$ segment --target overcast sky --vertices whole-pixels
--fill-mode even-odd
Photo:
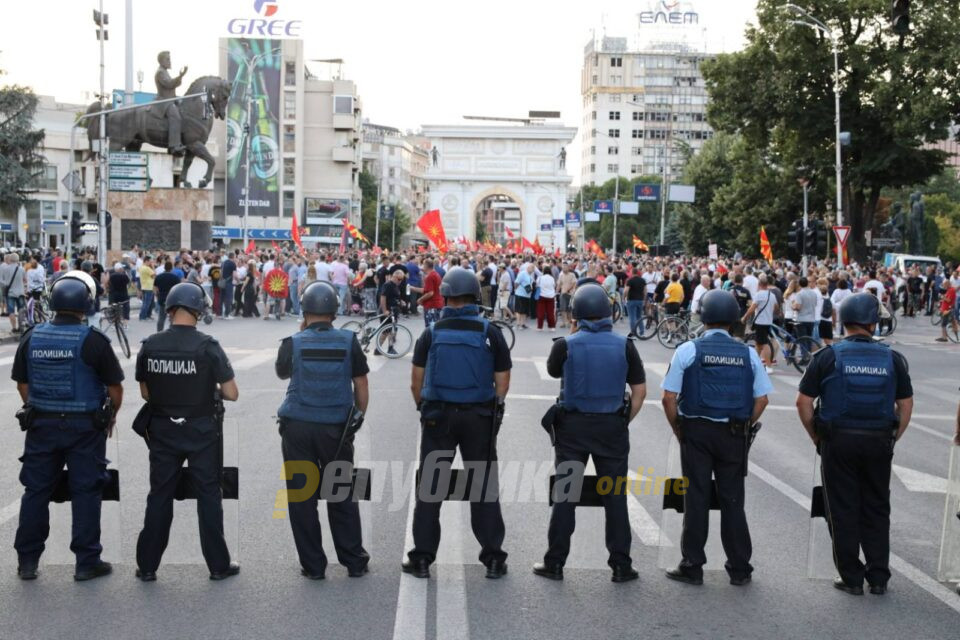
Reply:
[[[654,4],[653,0],[599,0],[571,3],[540,0],[487,0],[477,3],[442,0],[279,0],[275,18],[303,20],[306,58],[344,58],[344,76],[357,82],[365,117],[373,122],[413,130],[424,124],[454,124],[464,115],[525,116],[529,109],[561,111],[564,124],[578,126],[581,116],[580,76],[584,47],[594,30],[612,36],[635,36],[639,31],[637,14]],[[28,85],[41,95],[54,95],[59,101],[84,103],[92,100],[99,84],[98,47],[91,13],[98,0],[30,0],[4,3],[3,19],[0,23],[0,68],[7,72],[0,82]],[[228,35],[225,27],[230,17],[255,17],[253,0],[134,0],[134,69],[144,71],[143,89],[152,92],[157,51],[170,49],[174,70],[189,65],[184,86],[197,76],[218,73],[218,38]],[[745,24],[754,18],[755,0],[696,0],[682,3],[680,9],[698,11],[701,28],[693,30],[691,42],[715,52],[740,49]],[[107,89],[124,87],[124,0],[103,0],[105,10],[110,16],[110,39],[107,45]],[[309,64],[316,75],[327,74],[323,64]],[[571,165],[579,165],[579,151],[571,149]]]

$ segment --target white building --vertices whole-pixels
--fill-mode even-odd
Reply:
[[[582,74],[583,113],[581,130],[582,150],[581,184],[601,184],[616,176],[663,175],[665,168],[668,180],[680,170],[681,156],[675,151],[676,143],[683,142],[697,151],[714,133],[706,121],[707,94],[700,69],[701,63],[713,55],[698,52],[686,44],[658,44],[629,47],[627,38],[602,37],[593,39],[585,47]]]
[[[383,203],[398,206],[414,221],[424,212],[426,205],[426,194],[425,177],[429,162],[429,150],[420,137],[412,135],[405,135],[395,128],[365,122],[363,126],[363,169],[377,178],[380,191],[380,198]]]
[[[564,225],[568,189],[572,179],[566,170],[563,151],[576,135],[576,129],[552,124],[529,124],[520,126],[425,125],[421,132],[432,144],[430,167],[427,172],[428,210],[439,209],[448,241],[461,236],[476,241],[477,218],[495,233],[493,240],[502,243],[506,236],[497,235],[509,227],[519,241],[521,236],[532,242],[537,239],[543,247],[564,247]]]
[[[361,103],[354,82],[342,78],[339,70],[333,70],[330,79],[321,79],[305,66],[302,40],[282,40],[281,44],[282,66],[281,107],[279,115],[280,184],[280,207],[275,211],[248,217],[249,228],[279,231],[279,238],[289,238],[292,215],[298,216],[300,227],[307,227],[302,239],[308,243],[339,244],[343,227],[341,220],[345,217],[359,225],[361,200],[359,177],[362,164]],[[242,210],[226,209],[225,162],[219,157],[216,176],[217,193],[214,211],[215,221],[223,227],[216,230],[215,237],[235,240],[243,226]],[[219,125],[219,138],[226,149],[226,128]],[[227,78],[227,62],[225,54],[221,61],[221,76]],[[221,39],[221,50],[227,51],[227,39]]]

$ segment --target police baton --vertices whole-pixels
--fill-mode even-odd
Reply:
[[[744,451],[743,474],[745,478],[748,474],[748,458],[750,449],[759,431],[762,427],[762,423],[756,421],[756,423],[744,425]]]
[[[353,404],[346,419],[338,444],[333,460],[337,460],[348,437],[352,436],[361,428],[364,418],[364,413]]]

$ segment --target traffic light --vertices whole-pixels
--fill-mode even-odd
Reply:
[[[816,220],[808,220],[807,226],[804,230],[804,248],[805,252],[804,255],[817,255],[816,243],[817,233]]]
[[[794,220],[788,233],[788,249],[800,255],[803,255],[803,227],[802,220]]]
[[[910,29],[910,21],[909,10],[910,0],[893,0],[891,18],[893,32],[901,36],[909,34]]]
[[[829,230],[823,220],[815,220],[815,255],[826,255],[827,251],[828,237]]]
[[[82,235],[81,227],[82,223],[80,211],[73,211],[70,224],[71,228],[71,243],[74,244],[80,242]]]

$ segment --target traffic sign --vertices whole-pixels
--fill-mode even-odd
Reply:
[[[555,230],[563,229],[564,227],[564,219],[553,219],[552,222],[552,228]]]
[[[572,229],[579,229],[581,225],[581,216],[580,212],[566,212],[566,224],[567,228]]]
[[[148,170],[146,166],[118,165],[110,165],[109,172],[109,178],[136,179],[148,179]]]
[[[838,246],[845,247],[848,239],[851,228],[850,226],[833,226],[833,230],[837,239]]]
[[[142,152],[109,152],[109,163],[112,165],[116,165],[139,166],[145,167],[148,165],[147,154]]]
[[[598,214],[609,214],[613,212],[613,200],[598,200],[594,202],[594,212]]]
[[[78,171],[74,170],[66,175],[61,182],[66,189],[72,192],[75,196],[79,196],[83,195],[83,185]]]
[[[661,185],[653,184],[636,184],[634,187],[634,201],[659,201]]]
[[[138,179],[116,178],[111,177],[109,181],[109,191],[136,192],[146,192],[149,188],[149,179]]]
[[[882,238],[872,238],[871,246],[880,248],[883,247],[895,247],[899,245],[901,241],[895,238],[884,237]]]

